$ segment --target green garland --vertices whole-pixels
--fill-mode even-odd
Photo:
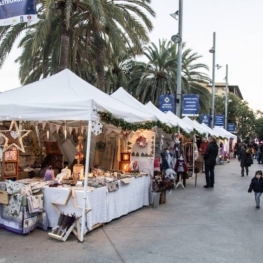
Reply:
[[[100,115],[101,121],[106,123],[107,124],[111,124],[115,126],[116,127],[120,127],[122,130],[127,131],[136,131],[141,129],[150,130],[154,128],[154,127],[158,127],[162,129],[165,133],[170,134],[174,134],[179,132],[184,135],[184,136],[189,138],[193,137],[194,134],[198,135],[205,138],[205,134],[200,134],[195,128],[192,132],[188,133],[181,128],[177,127],[179,126],[174,126],[170,127],[166,124],[158,120],[159,121],[151,121],[144,123],[140,123],[138,124],[127,122],[123,119],[122,118],[118,119],[114,117],[111,113],[107,112],[103,112],[99,111],[98,114]]]

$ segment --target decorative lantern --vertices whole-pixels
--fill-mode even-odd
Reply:
[[[131,153],[129,152],[125,152],[121,153],[121,161],[129,161],[130,163],[130,157]]]
[[[130,170],[130,161],[121,161],[119,164],[119,170],[127,172],[131,171]]]

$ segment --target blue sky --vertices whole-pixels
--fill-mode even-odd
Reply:
[[[199,62],[208,65],[210,70],[212,66],[212,54],[208,51],[213,45],[213,32],[216,32],[216,63],[222,66],[221,70],[216,70],[215,77],[216,82],[224,82],[226,64],[228,64],[228,77],[230,85],[238,85],[245,100],[249,101],[249,106],[254,110],[259,109],[263,111],[263,95],[261,98],[261,78],[263,55],[263,18],[262,14],[263,6],[263,0],[253,0],[249,1],[245,0],[183,0],[183,41],[195,52],[202,56]],[[150,34],[151,41],[157,44],[159,39],[169,39],[178,32],[178,22],[169,15],[178,9],[178,0],[152,0],[152,7],[156,13],[156,18],[152,19],[154,25],[154,29]],[[20,86],[18,78],[18,72],[19,66],[13,62],[19,52],[15,47],[0,71],[0,91],[6,90]],[[211,77],[211,69],[208,75]]]

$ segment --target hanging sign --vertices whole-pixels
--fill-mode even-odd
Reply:
[[[206,124],[209,128],[211,124],[211,116],[208,114],[201,114],[200,117],[200,123],[203,123]]]
[[[233,123],[228,123],[227,126],[227,131],[231,132],[235,132],[235,124]]]
[[[221,114],[215,114],[214,117],[214,126],[224,127],[225,123],[225,116]]]
[[[37,21],[37,17],[36,4],[35,0],[0,0],[0,26],[15,25],[15,24],[36,22]]]
[[[199,95],[197,94],[184,94],[182,98],[182,116],[198,116],[199,114]]]
[[[174,94],[167,94],[163,95],[160,95],[159,98],[159,108],[162,112],[166,113],[166,112],[170,111],[174,113],[175,111],[175,98]]]

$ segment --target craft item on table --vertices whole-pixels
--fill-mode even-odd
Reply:
[[[44,181],[51,181],[55,180],[54,174],[54,170],[53,170],[52,166],[49,166],[45,173],[44,177]]]
[[[8,130],[1,130],[0,132],[0,136],[4,137],[5,138],[5,142],[3,151],[5,151],[11,147],[13,147],[13,146],[17,149],[23,152],[25,152],[25,151],[22,138],[23,139],[26,136],[32,131],[30,130],[19,130],[18,126],[16,121],[12,121]],[[21,137],[22,132],[26,132],[22,135]]]
[[[147,146],[148,142],[149,141],[145,138],[147,137],[141,136],[140,136],[136,139],[136,143],[139,147],[143,148]]]
[[[131,161],[130,164],[130,171],[139,171],[139,166],[137,161]]]
[[[20,215],[20,210],[22,202],[23,196],[24,195],[18,194],[12,194],[10,198],[9,203],[8,205],[4,205],[3,217],[7,219],[13,219],[11,220],[17,219]]]
[[[118,190],[119,189],[119,185],[118,181],[114,181],[112,182],[106,183],[108,191],[108,192],[112,192]]]
[[[0,182],[0,190],[5,191],[6,191],[6,182]]]
[[[5,181],[6,183],[6,190],[8,194],[11,194],[20,193],[21,189],[23,186],[23,184],[21,183],[16,182],[11,180],[7,180]]]
[[[120,181],[125,184],[127,184],[131,183],[132,179],[131,181],[131,178],[124,178],[126,179],[121,179]]]
[[[28,196],[32,195],[32,190],[30,185],[26,185],[24,184],[21,188],[20,193],[23,195]]]
[[[27,197],[28,203],[28,208],[30,213],[38,213],[43,212],[43,194],[39,195],[36,195]]]
[[[39,182],[41,181],[37,182],[30,183],[31,189],[33,194],[37,193],[43,189],[47,184],[47,182]]]

